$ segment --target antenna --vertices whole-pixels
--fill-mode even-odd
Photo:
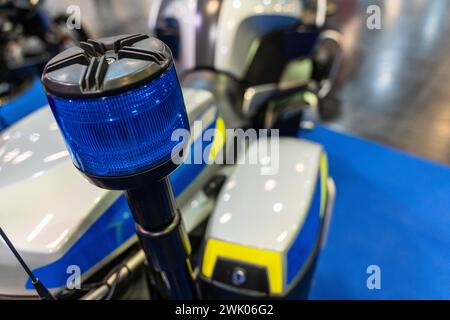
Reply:
[[[39,279],[35,277],[35,276],[28,266],[17,251],[14,246],[1,227],[0,228],[0,235],[3,239],[11,251],[19,262],[22,267],[31,279],[34,287],[41,300],[56,300],[50,292]]]

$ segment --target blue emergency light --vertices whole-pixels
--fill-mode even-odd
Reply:
[[[172,64],[166,71],[138,87],[121,93],[90,98],[70,98],[58,97],[50,93],[48,97],[52,111],[62,131],[74,163],[83,172],[97,176],[113,176],[130,175],[160,164],[170,160],[172,151],[179,142],[171,140],[172,133],[177,129],[189,129],[189,125],[182,96],[174,66]]]
[[[144,35],[133,35],[108,38],[85,43],[79,48],[73,48],[60,54],[50,61],[44,72],[43,79],[51,109],[61,130],[75,166],[85,174],[100,177],[112,177],[132,175],[157,166],[170,161],[172,151],[179,142],[171,139],[172,133],[177,129],[190,129],[180,87],[169,49],[158,40]]]

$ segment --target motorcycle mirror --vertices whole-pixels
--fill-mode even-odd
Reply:
[[[283,81],[279,83],[271,83],[253,86],[247,88],[244,94],[243,104],[242,111],[246,117],[252,117],[256,115],[270,100],[283,98],[298,92],[307,88],[307,81]]]
[[[253,117],[264,105],[273,96],[277,89],[277,84],[273,83],[268,83],[270,84],[265,84],[248,87],[245,91],[242,106],[242,111],[246,117]]]

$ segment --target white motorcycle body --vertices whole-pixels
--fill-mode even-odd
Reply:
[[[133,219],[125,199],[121,192],[105,190],[91,185],[73,166],[59,131],[49,107],[44,107],[31,114],[6,130],[0,136],[0,220],[2,227],[9,236],[19,252],[39,278],[51,289],[56,292],[65,288],[70,275],[79,272],[83,280],[87,278],[137,241],[135,235]],[[217,166],[185,164],[172,174],[171,179],[178,204],[181,208],[185,225],[188,231],[192,230],[206,218],[213,208],[213,200],[206,196],[202,190],[203,185],[217,172]],[[27,276],[2,240],[0,246],[0,296],[36,296],[33,288]],[[201,121],[204,128],[214,127],[217,120],[217,109],[210,93],[200,90],[187,89],[183,91],[190,122]]]

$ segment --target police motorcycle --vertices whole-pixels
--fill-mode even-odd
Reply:
[[[237,0],[195,1],[175,0],[155,1],[148,20],[149,29],[171,48],[184,86],[192,86],[208,85],[216,87],[208,89],[218,91],[218,87],[226,87],[230,92],[226,95],[233,96],[236,112],[255,126],[266,127],[279,126],[278,120],[292,117],[294,126],[298,123],[303,104],[318,108],[316,116],[321,116],[325,113],[323,100],[329,95],[335,83],[340,65],[342,52],[340,32],[327,28],[326,22],[328,13],[334,9],[326,0],[253,0],[247,1]]]
[[[157,39],[138,34],[87,41],[56,56],[46,65],[43,80],[51,107],[39,110],[2,133],[0,151],[3,162],[0,183],[1,227],[11,241],[0,247],[1,265],[0,293],[2,298],[38,298],[34,288],[40,288],[40,296],[73,299],[129,298],[130,289],[145,284],[152,298],[287,297],[299,284],[307,289],[318,253],[326,235],[334,198],[333,183],[327,172],[326,153],[320,145],[290,137],[281,137],[277,140],[278,156],[260,156],[261,150],[271,145],[260,146],[257,140],[248,142],[233,158],[254,158],[259,162],[226,165],[210,162],[226,154],[233,139],[226,139],[225,128],[274,127],[278,113],[272,112],[272,121],[259,121],[248,116],[266,106],[256,85],[249,86],[238,99],[235,81],[225,70],[214,74],[212,68],[201,68],[183,77],[180,90],[170,49]],[[170,152],[176,146],[170,136],[175,129],[190,130],[191,134],[181,149],[184,161],[175,163]],[[280,81],[276,91],[265,96],[285,98],[305,86]],[[207,155],[209,162],[186,161],[200,152]],[[208,128],[215,131],[205,145],[204,136]],[[29,269],[28,275],[19,266],[17,258]],[[270,172],[271,162],[278,162],[277,170]],[[195,131],[196,122],[202,124],[202,129]],[[87,183],[79,171],[96,186]]]
[[[39,79],[46,62],[55,55],[66,48],[73,45],[82,40],[86,40],[87,36],[82,26],[72,31],[66,28],[66,20],[64,15],[60,15],[53,18],[49,17],[42,7],[42,1],[23,0],[19,1],[3,0],[0,4],[0,131],[41,107],[47,104]]]

